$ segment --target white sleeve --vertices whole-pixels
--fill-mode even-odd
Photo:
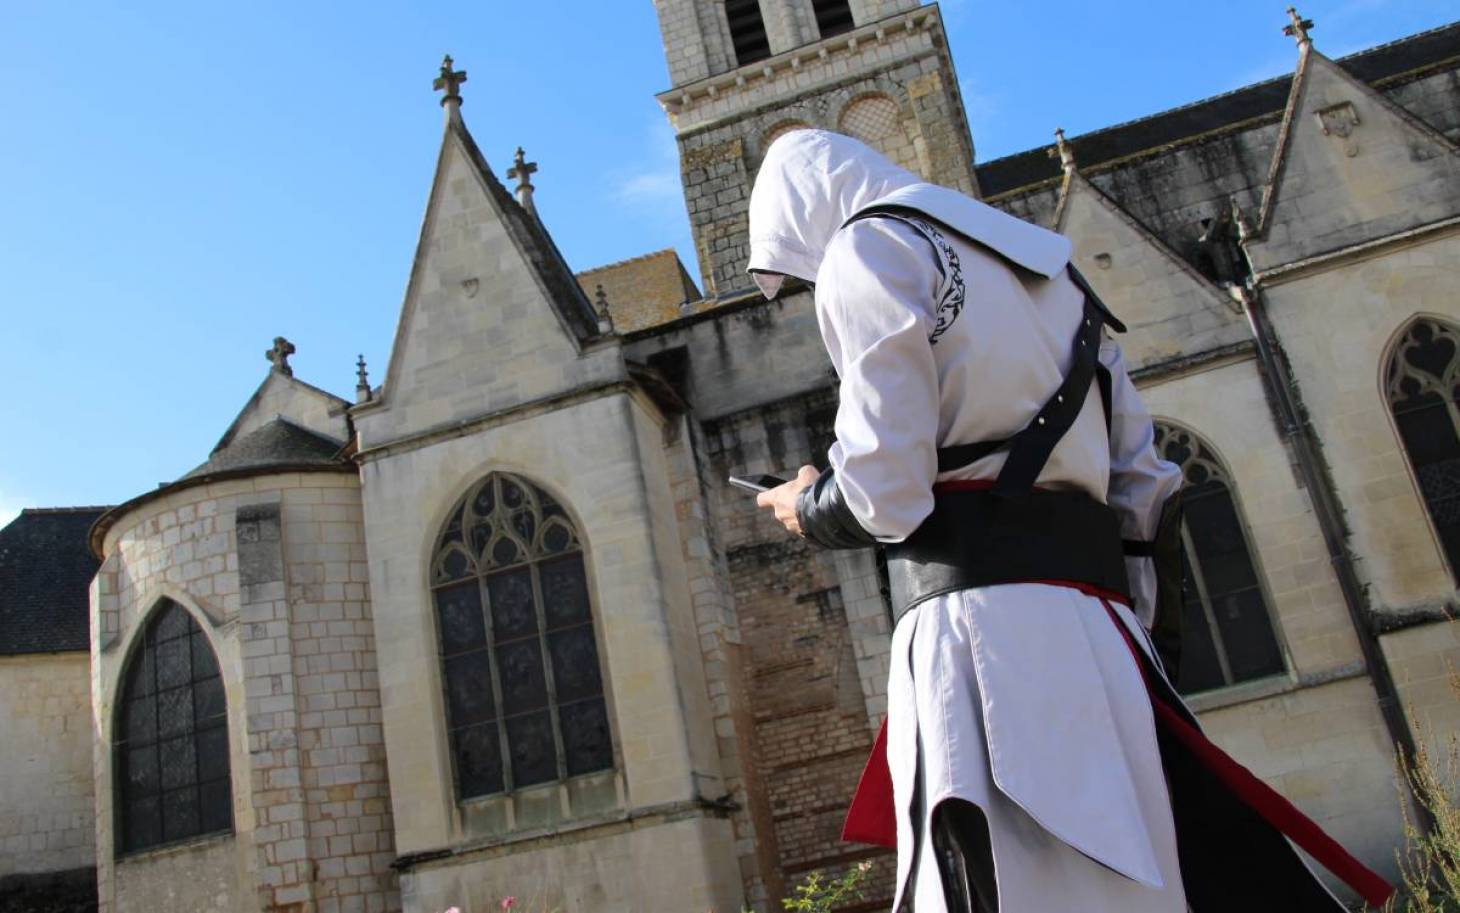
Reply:
[[[1146,541],[1153,539],[1165,502],[1182,485],[1182,473],[1179,467],[1160,458],[1155,449],[1152,420],[1128,376],[1120,347],[1108,337],[1101,345],[1100,360],[1110,372],[1112,380],[1110,454],[1110,480],[1107,504],[1119,514],[1122,538]],[[1152,558],[1127,557],[1126,562],[1137,616],[1148,629],[1153,622],[1156,585]]]
[[[933,508],[932,485],[937,472],[938,378],[929,338],[933,325],[931,310],[938,277],[932,247],[916,230],[892,219],[856,221],[835,236],[817,277],[816,302],[823,338],[840,376],[840,402],[835,423],[836,441],[828,455],[846,505],[865,530],[882,542],[901,542],[919,526]]]

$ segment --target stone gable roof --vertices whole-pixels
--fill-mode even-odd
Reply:
[[[597,286],[602,285],[607,299],[609,312],[616,332],[627,333],[675,320],[685,312],[684,304],[699,301],[702,295],[675,252],[672,248],[658,251],[577,273],[577,282],[591,301],[595,298]]]
[[[537,217],[526,211],[496,177],[464,123],[458,118],[451,121],[448,128],[457,136],[482,178],[490,197],[507,232],[531,264],[543,284],[550,303],[580,344],[599,335],[596,316],[588,296],[583,293],[557,246]]]
[[[24,509],[18,518],[0,530],[0,656],[89,650],[89,587],[100,563],[88,547],[88,532],[94,522],[108,509],[104,507]]]
[[[1072,139],[1081,169],[1087,172],[1130,156],[1244,126],[1259,120],[1280,118],[1288,102],[1293,76],[1289,74],[1147,117],[1099,130]],[[1371,85],[1460,58],[1460,21],[1341,58],[1338,63],[1356,78]],[[1051,146],[1042,146],[976,166],[978,184],[985,198],[993,198],[1062,176],[1058,158],[1050,155]]]

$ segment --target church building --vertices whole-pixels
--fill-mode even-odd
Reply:
[[[821,344],[809,288],[766,302],[746,276],[748,198],[760,160],[774,137],[809,125],[856,135],[914,172],[1073,238],[1076,263],[1127,325],[1124,354],[1157,424],[1158,446],[1186,475],[1185,659],[1179,686],[1213,738],[1378,870],[1393,877],[1405,821],[1396,758],[1421,746],[1441,754],[1460,717],[1448,678],[1460,658],[1460,300],[1460,22],[1336,60],[1320,51],[1313,23],[1290,11],[1272,29],[1295,53],[1293,74],[995,161],[978,162],[938,7],[913,0],[655,0],[671,86],[658,96],[675,133],[698,263],[684,265],[670,249],[575,274],[533,205],[532,161],[489,162],[467,124],[468,76],[448,56],[435,79],[444,125],[425,208],[388,364],[375,385],[360,362],[354,395],[341,397],[293,375],[290,340],[274,338],[258,388],[194,471],[113,507],[26,510],[0,534],[0,909],[219,913],[483,913],[510,897],[531,913],[770,913],[809,873],[873,862],[869,894],[846,911],[886,910],[893,857],[838,840],[842,817],[885,710],[891,628],[884,569],[876,551],[820,552],[789,536],[725,478],[825,463],[838,386]]]

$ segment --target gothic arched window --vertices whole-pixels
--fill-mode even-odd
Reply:
[[[231,791],[225,694],[216,659],[204,632],[184,608],[167,599],[154,611],[125,667],[119,699],[114,745],[118,852],[128,853],[197,836],[228,831],[231,827]]]
[[[1190,431],[1158,422],[1155,427],[1155,445],[1161,456],[1181,467],[1184,475],[1184,520],[1182,534],[1186,571],[1183,585],[1182,654],[1177,688],[1183,693],[1194,693],[1283,673],[1285,666],[1262,587],[1232,491],[1231,477],[1206,444]]]
[[[613,756],[582,548],[576,528],[560,503],[521,477],[495,472],[476,484],[453,509],[436,546],[431,568],[432,592],[439,632],[450,738],[459,795],[462,799],[493,794],[613,767]]]
[[[1460,332],[1453,326],[1429,318],[1414,321],[1396,346],[1388,366],[1387,394],[1395,423],[1427,509],[1453,573],[1460,573],[1460,436],[1460,410],[1456,410],[1460,394]]]

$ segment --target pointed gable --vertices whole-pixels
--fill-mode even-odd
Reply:
[[[350,404],[346,400],[297,379],[281,371],[273,370],[262,382],[215,446],[212,454],[217,454],[238,440],[255,432],[277,419],[282,418],[317,435],[336,442],[337,447],[344,444],[350,435],[346,412]]]
[[[1075,242],[1074,262],[1114,313],[1126,323],[1130,331],[1120,339],[1129,368],[1148,367],[1188,355],[1222,349],[1245,341],[1248,337],[1247,326],[1228,295],[1207,279],[1078,172],[1068,174],[1059,203],[1056,228]]]
[[[1254,268],[1259,271],[1391,236],[1460,214],[1460,150],[1448,139],[1305,43],[1281,124],[1278,145],[1264,190],[1256,241],[1248,246]]]
[[[540,222],[518,204],[494,176],[455,109],[448,116],[430,196],[381,395],[355,410],[361,434],[375,444],[497,411],[557,393],[612,373],[593,308]]]

